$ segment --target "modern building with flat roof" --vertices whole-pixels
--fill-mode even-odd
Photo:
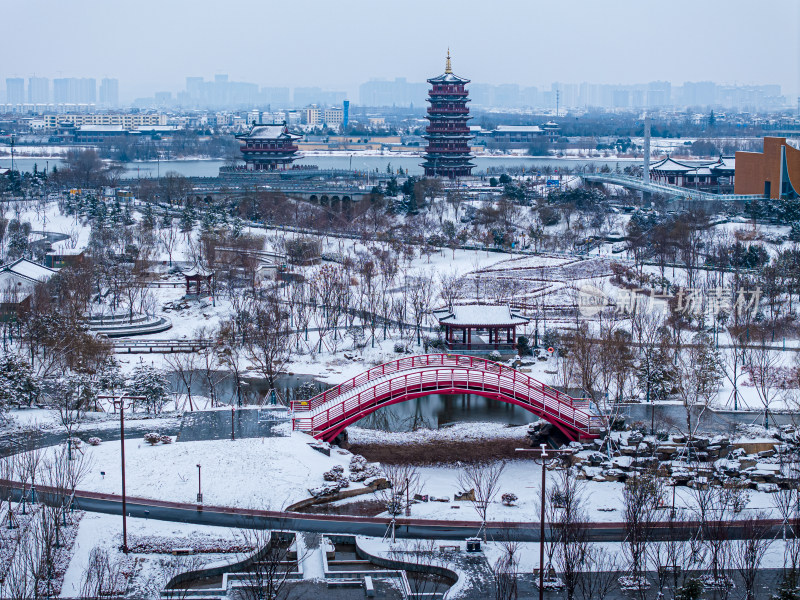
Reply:
[[[776,137],[764,137],[763,152],[748,152],[742,151],[736,152],[736,166],[735,193],[741,195],[762,194],[766,197],[774,199],[783,198],[796,198],[800,193],[800,150],[787,144],[786,138]]]

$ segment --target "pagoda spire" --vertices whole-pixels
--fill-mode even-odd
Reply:
[[[448,74],[452,74],[451,61],[450,53],[448,47],[447,53],[446,64],[445,73]]]

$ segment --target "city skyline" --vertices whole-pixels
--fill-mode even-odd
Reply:
[[[231,81],[227,74],[217,74],[210,81],[200,77],[186,77],[184,89],[174,94],[170,91],[155,91],[149,96],[129,102],[120,101],[120,81],[115,78],[96,79],[83,77],[50,79],[45,77],[6,78],[5,102],[10,105],[94,105],[99,108],[119,108],[130,106],[137,108],[252,108],[272,106],[278,108],[301,107],[316,104],[325,106],[340,105],[346,98],[356,105],[373,106],[422,107],[427,94],[425,83],[401,78],[389,79],[375,77],[361,83],[355,93],[324,89],[318,86],[273,87],[261,86],[257,83]],[[665,80],[626,84],[554,82],[547,86],[523,86],[513,83],[494,84],[471,83],[469,87],[473,104],[485,108],[531,107],[549,109],[557,105],[563,108],[652,108],[720,106],[724,108],[743,109],[750,108],[774,110],[793,106],[793,98],[782,94],[780,85],[728,86],[712,81],[686,82],[677,86]]]
[[[23,27],[6,32],[10,47],[26,48],[1,68],[0,80],[16,76],[120,78],[122,103],[160,91],[179,92],[187,75],[209,77],[226,72],[232,81],[253,81],[262,86],[313,86],[344,91],[353,99],[360,84],[377,74],[389,80],[400,77],[417,82],[442,69],[447,48],[452,50],[454,71],[463,73],[476,83],[547,87],[552,81],[590,82],[627,85],[643,81],[712,81],[729,85],[778,84],[787,96],[796,96],[800,90],[800,65],[797,30],[800,23],[800,6],[792,0],[779,0],[758,6],[740,0],[723,5],[675,0],[668,6],[628,1],[600,5],[577,2],[501,2],[493,7],[493,19],[484,24],[485,5],[476,1],[463,2],[456,11],[451,6],[409,1],[400,10],[362,1],[348,2],[341,10],[326,13],[325,19],[311,19],[308,5],[271,5],[241,0],[222,10],[207,2],[157,4],[149,0],[138,3],[121,30],[115,12],[96,0],[84,0],[66,5],[35,0],[24,5],[8,5],[4,11],[10,21],[19,20],[41,8],[53,17],[43,21],[37,34],[47,39],[59,39],[64,30],[89,31],[92,35],[74,36],[54,54],[49,44],[33,45]],[[153,27],[153,21],[180,22],[182,28],[165,30],[152,45],[138,44],[124,32]],[[263,23],[286,24],[270,28],[270,36],[262,35]],[[302,32],[303,44],[297,43],[297,31]]]

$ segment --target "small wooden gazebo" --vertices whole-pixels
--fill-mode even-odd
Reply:
[[[201,265],[196,264],[191,268],[182,272],[186,282],[186,295],[191,295],[191,287],[193,283],[195,287],[195,294],[200,296],[204,286],[209,296],[212,292],[212,281],[213,273]]]
[[[433,311],[435,317],[445,332],[445,341],[449,350],[483,351],[496,350],[513,351],[516,347],[516,327],[528,324],[530,320],[513,312],[509,306],[475,305],[462,305]]]

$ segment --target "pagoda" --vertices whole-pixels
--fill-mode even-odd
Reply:
[[[243,142],[240,149],[243,155],[243,159],[246,163],[246,169],[250,171],[266,171],[284,168],[295,160],[298,149],[294,142],[302,136],[290,132],[285,123],[259,124],[253,123],[249,132],[235,137]]]
[[[423,137],[429,140],[422,165],[426,176],[444,176],[452,179],[463,176],[469,176],[475,165],[470,162],[471,157],[469,143],[471,136],[467,122],[470,118],[467,105],[468,93],[464,86],[470,81],[452,73],[450,54],[448,50],[444,74],[427,80],[432,86],[427,100],[431,105],[427,108],[429,124]]]

